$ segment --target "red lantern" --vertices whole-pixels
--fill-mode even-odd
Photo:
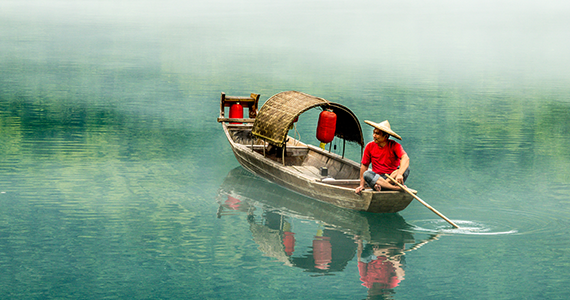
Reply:
[[[226,205],[233,210],[238,210],[240,206],[241,202],[239,199],[232,197],[228,195],[228,199],[225,202]]]
[[[229,115],[230,118],[243,118],[243,106],[238,102],[230,106],[230,110]],[[232,122],[229,124],[240,124],[242,123],[236,122]]]
[[[335,113],[331,110],[325,110],[320,113],[318,122],[317,131],[316,135],[317,139],[323,143],[330,143],[334,138],[335,133],[336,129],[336,123],[337,117]]]
[[[286,231],[284,232],[283,233],[283,243],[285,247],[285,251],[288,257],[292,255],[294,251],[295,241],[294,233],[292,232]]]
[[[313,241],[313,255],[315,266],[315,268],[325,270],[329,269],[330,265],[329,265],[332,261],[332,245],[330,241],[330,237],[327,237],[316,235]]]

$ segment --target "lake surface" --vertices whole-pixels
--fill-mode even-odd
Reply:
[[[0,289],[1,299],[567,299],[570,295],[570,149],[570,4],[529,1],[295,1],[5,1],[0,2]],[[300,196],[254,176],[239,167],[217,121],[220,92],[233,96],[261,93],[261,103],[279,91],[297,90],[348,106],[359,117],[367,143],[373,131],[363,120],[390,121],[411,159],[411,174],[407,183],[419,196],[466,230],[456,230],[416,201],[399,214],[379,215],[344,210]],[[315,144],[316,110],[302,115],[297,126],[302,141]],[[359,161],[360,148],[349,144],[345,155]]]

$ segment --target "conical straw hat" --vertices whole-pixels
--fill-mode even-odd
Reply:
[[[389,124],[388,120],[386,120],[380,123],[376,123],[371,121],[365,120],[365,123],[374,127],[377,129],[378,129],[400,140],[402,140],[402,139],[398,134],[391,130],[390,124]]]

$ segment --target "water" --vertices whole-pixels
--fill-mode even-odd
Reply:
[[[3,1],[0,6],[0,297],[4,299],[359,299],[379,297],[395,299],[566,299],[569,295],[570,242],[566,235],[570,224],[570,125],[568,16],[570,7],[563,3],[412,1],[273,1],[217,1]],[[412,173],[407,184],[418,191],[420,197],[463,228],[456,230],[416,201],[398,215],[376,215],[349,211],[318,203],[256,178],[239,167],[216,121],[220,92],[238,96],[261,93],[261,103],[276,92],[298,90],[349,106],[361,120],[367,142],[373,131],[362,121],[389,119],[411,158]],[[374,259],[385,262],[384,287],[359,274],[359,245],[361,265]],[[316,111],[302,114],[297,128],[303,142],[315,143]],[[357,161],[361,149],[349,144],[346,155]]]

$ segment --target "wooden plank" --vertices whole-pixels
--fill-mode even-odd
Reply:
[[[292,167],[301,173],[312,177],[320,178],[322,177],[317,167],[311,166],[292,166]]]
[[[259,145],[255,144],[254,146],[253,144],[253,149],[256,150],[263,150],[264,146],[265,145]],[[248,145],[243,145],[247,148],[251,149],[252,147],[252,145],[250,144]]]
[[[358,185],[360,184],[360,180],[358,179],[338,179],[326,178],[320,181],[323,183],[334,185]]]
[[[248,123],[254,123],[255,121],[255,119],[247,118],[234,118],[218,117],[217,120],[219,122],[231,122]]]
[[[226,103],[227,102],[254,102],[255,100],[254,98],[248,97],[241,97],[229,96],[225,96]]]
[[[286,150],[286,156],[306,156],[308,153],[309,149],[306,147],[287,147]]]

